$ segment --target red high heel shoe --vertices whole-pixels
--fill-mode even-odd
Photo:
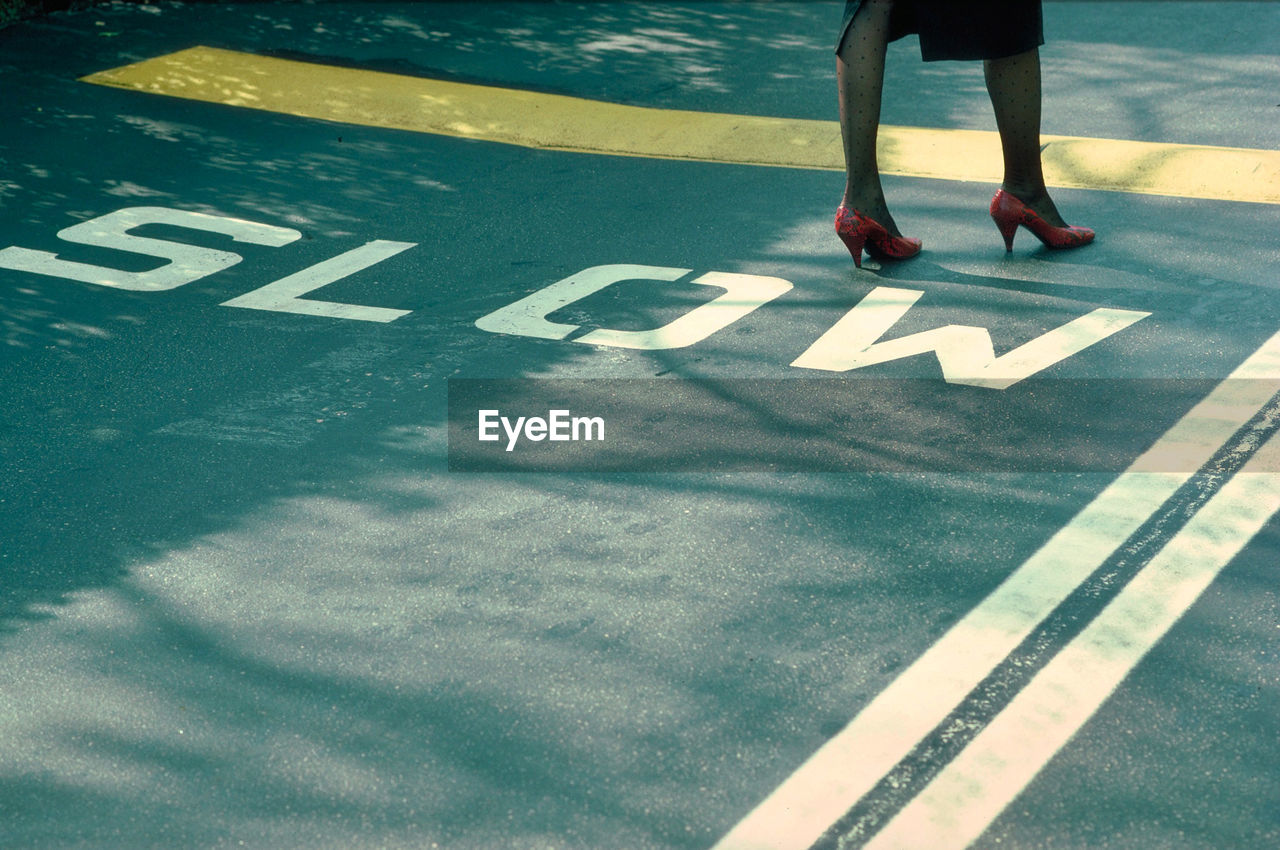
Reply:
[[[837,210],[835,221],[835,230],[850,252],[857,268],[861,268],[863,248],[875,259],[907,259],[919,253],[922,246],[920,239],[892,236],[887,229],[871,218],[841,204]]]
[[[1093,242],[1096,233],[1090,228],[1077,226],[1057,227],[1051,225],[1016,197],[1001,189],[993,197],[990,208],[990,215],[1003,236],[1007,251],[1011,253],[1015,234],[1019,226],[1027,227],[1047,248],[1062,249],[1078,247]]]

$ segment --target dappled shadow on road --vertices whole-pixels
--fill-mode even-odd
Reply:
[[[984,325],[1002,352],[1100,304],[1150,310],[1158,292],[1164,342],[1144,333],[1062,369],[1066,378],[1158,374],[1174,348],[1209,352],[1211,378],[1235,357],[1233,335],[1261,335],[1275,317],[1239,212],[1221,217],[1237,266],[1223,269],[1184,246],[1200,229],[1177,200],[1144,200],[1158,233],[1116,199],[1094,208],[1112,238],[1071,257],[1026,248],[1007,259],[983,211],[984,188],[891,183],[907,219],[930,231],[929,254],[910,264],[854,272],[829,228],[838,175],[573,156],[319,124],[98,89],[43,71],[15,113],[21,134],[5,141],[4,212],[8,242],[97,263],[147,267],[148,260],[58,242],[61,227],[129,205],[169,206],[297,228],[303,239],[277,250],[153,225],[150,234],[243,254],[241,265],[166,293],[128,292],[2,271],[5,406],[0,690],[9,706],[0,804],[9,830],[23,846],[65,846],[68,836],[107,846],[323,845],[704,848],[1072,515],[1110,475],[937,475],[965,426],[939,395],[897,400],[902,433],[867,441],[873,459],[903,465],[901,475],[708,473],[679,468],[632,475],[467,475],[447,471],[445,391],[449,378],[517,375],[590,379],[602,388],[635,378],[795,378],[793,360],[876,285],[925,290],[929,296],[893,333],[916,333],[957,319]],[[465,5],[254,8],[235,39],[210,24],[209,41],[420,72],[478,80],[481,65],[454,60],[507,48],[504,85],[554,77],[548,88],[648,105],[734,105],[759,83],[759,111],[771,113],[792,85],[830,69],[826,32],[807,4],[515,4],[477,15]],[[623,262],[785,277],[795,289],[699,345],[647,353],[484,333],[475,319],[587,266]],[[221,302],[376,238],[416,242],[416,248],[315,296],[415,311],[386,326],[231,308]],[[662,296],[623,287],[565,310],[584,326],[649,329],[694,306],[677,286]],[[125,12],[138,41],[88,49],[70,24],[44,30],[89,71],[178,46],[165,10]],[[719,382],[717,402],[739,411],[762,441],[806,427],[804,414]],[[876,370],[875,375],[936,381],[937,361],[926,355]],[[776,51],[780,61],[739,78],[734,58],[747,47]],[[44,149],[68,137],[85,140],[53,169]],[[991,402],[991,410],[1018,422],[1014,401]]]

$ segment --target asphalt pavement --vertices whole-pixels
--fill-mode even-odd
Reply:
[[[979,63],[920,63],[914,38],[891,45],[884,103],[886,190],[899,225],[926,243],[917,259],[855,266],[831,229],[842,186],[832,50],[841,2],[109,3],[0,29],[0,846],[18,848],[714,848],[1268,848],[1280,845],[1280,609],[1276,588],[1280,498],[1280,171],[1277,167],[1280,8],[1261,2],[1046,2],[1044,127],[1055,198],[1068,220],[1097,228],[1097,243],[1068,253],[1045,250],[1024,230],[1008,254],[987,213],[992,122]]]

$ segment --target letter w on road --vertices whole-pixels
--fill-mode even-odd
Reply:
[[[877,342],[925,293],[918,291],[878,286],[793,362],[796,367],[834,371],[846,371],[930,352],[936,354],[946,382],[1000,389],[1004,389],[1096,343],[1150,315],[1146,312],[1101,307],[997,357],[989,333],[985,328],[960,325],[950,325],[886,341]]]

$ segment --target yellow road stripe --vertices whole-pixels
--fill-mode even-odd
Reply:
[[[814,169],[844,170],[839,131],[836,122],[645,108],[535,92],[451,82],[287,60],[205,47],[198,47],[83,77],[87,82],[209,102],[344,123],[453,136],[539,148],[588,153]],[[1280,152],[1261,150],[1045,135],[1044,161],[1047,181],[1054,186],[1275,204],[1280,203]],[[993,132],[882,126],[879,159],[883,172],[907,176],[995,183],[1002,177],[999,137]]]

